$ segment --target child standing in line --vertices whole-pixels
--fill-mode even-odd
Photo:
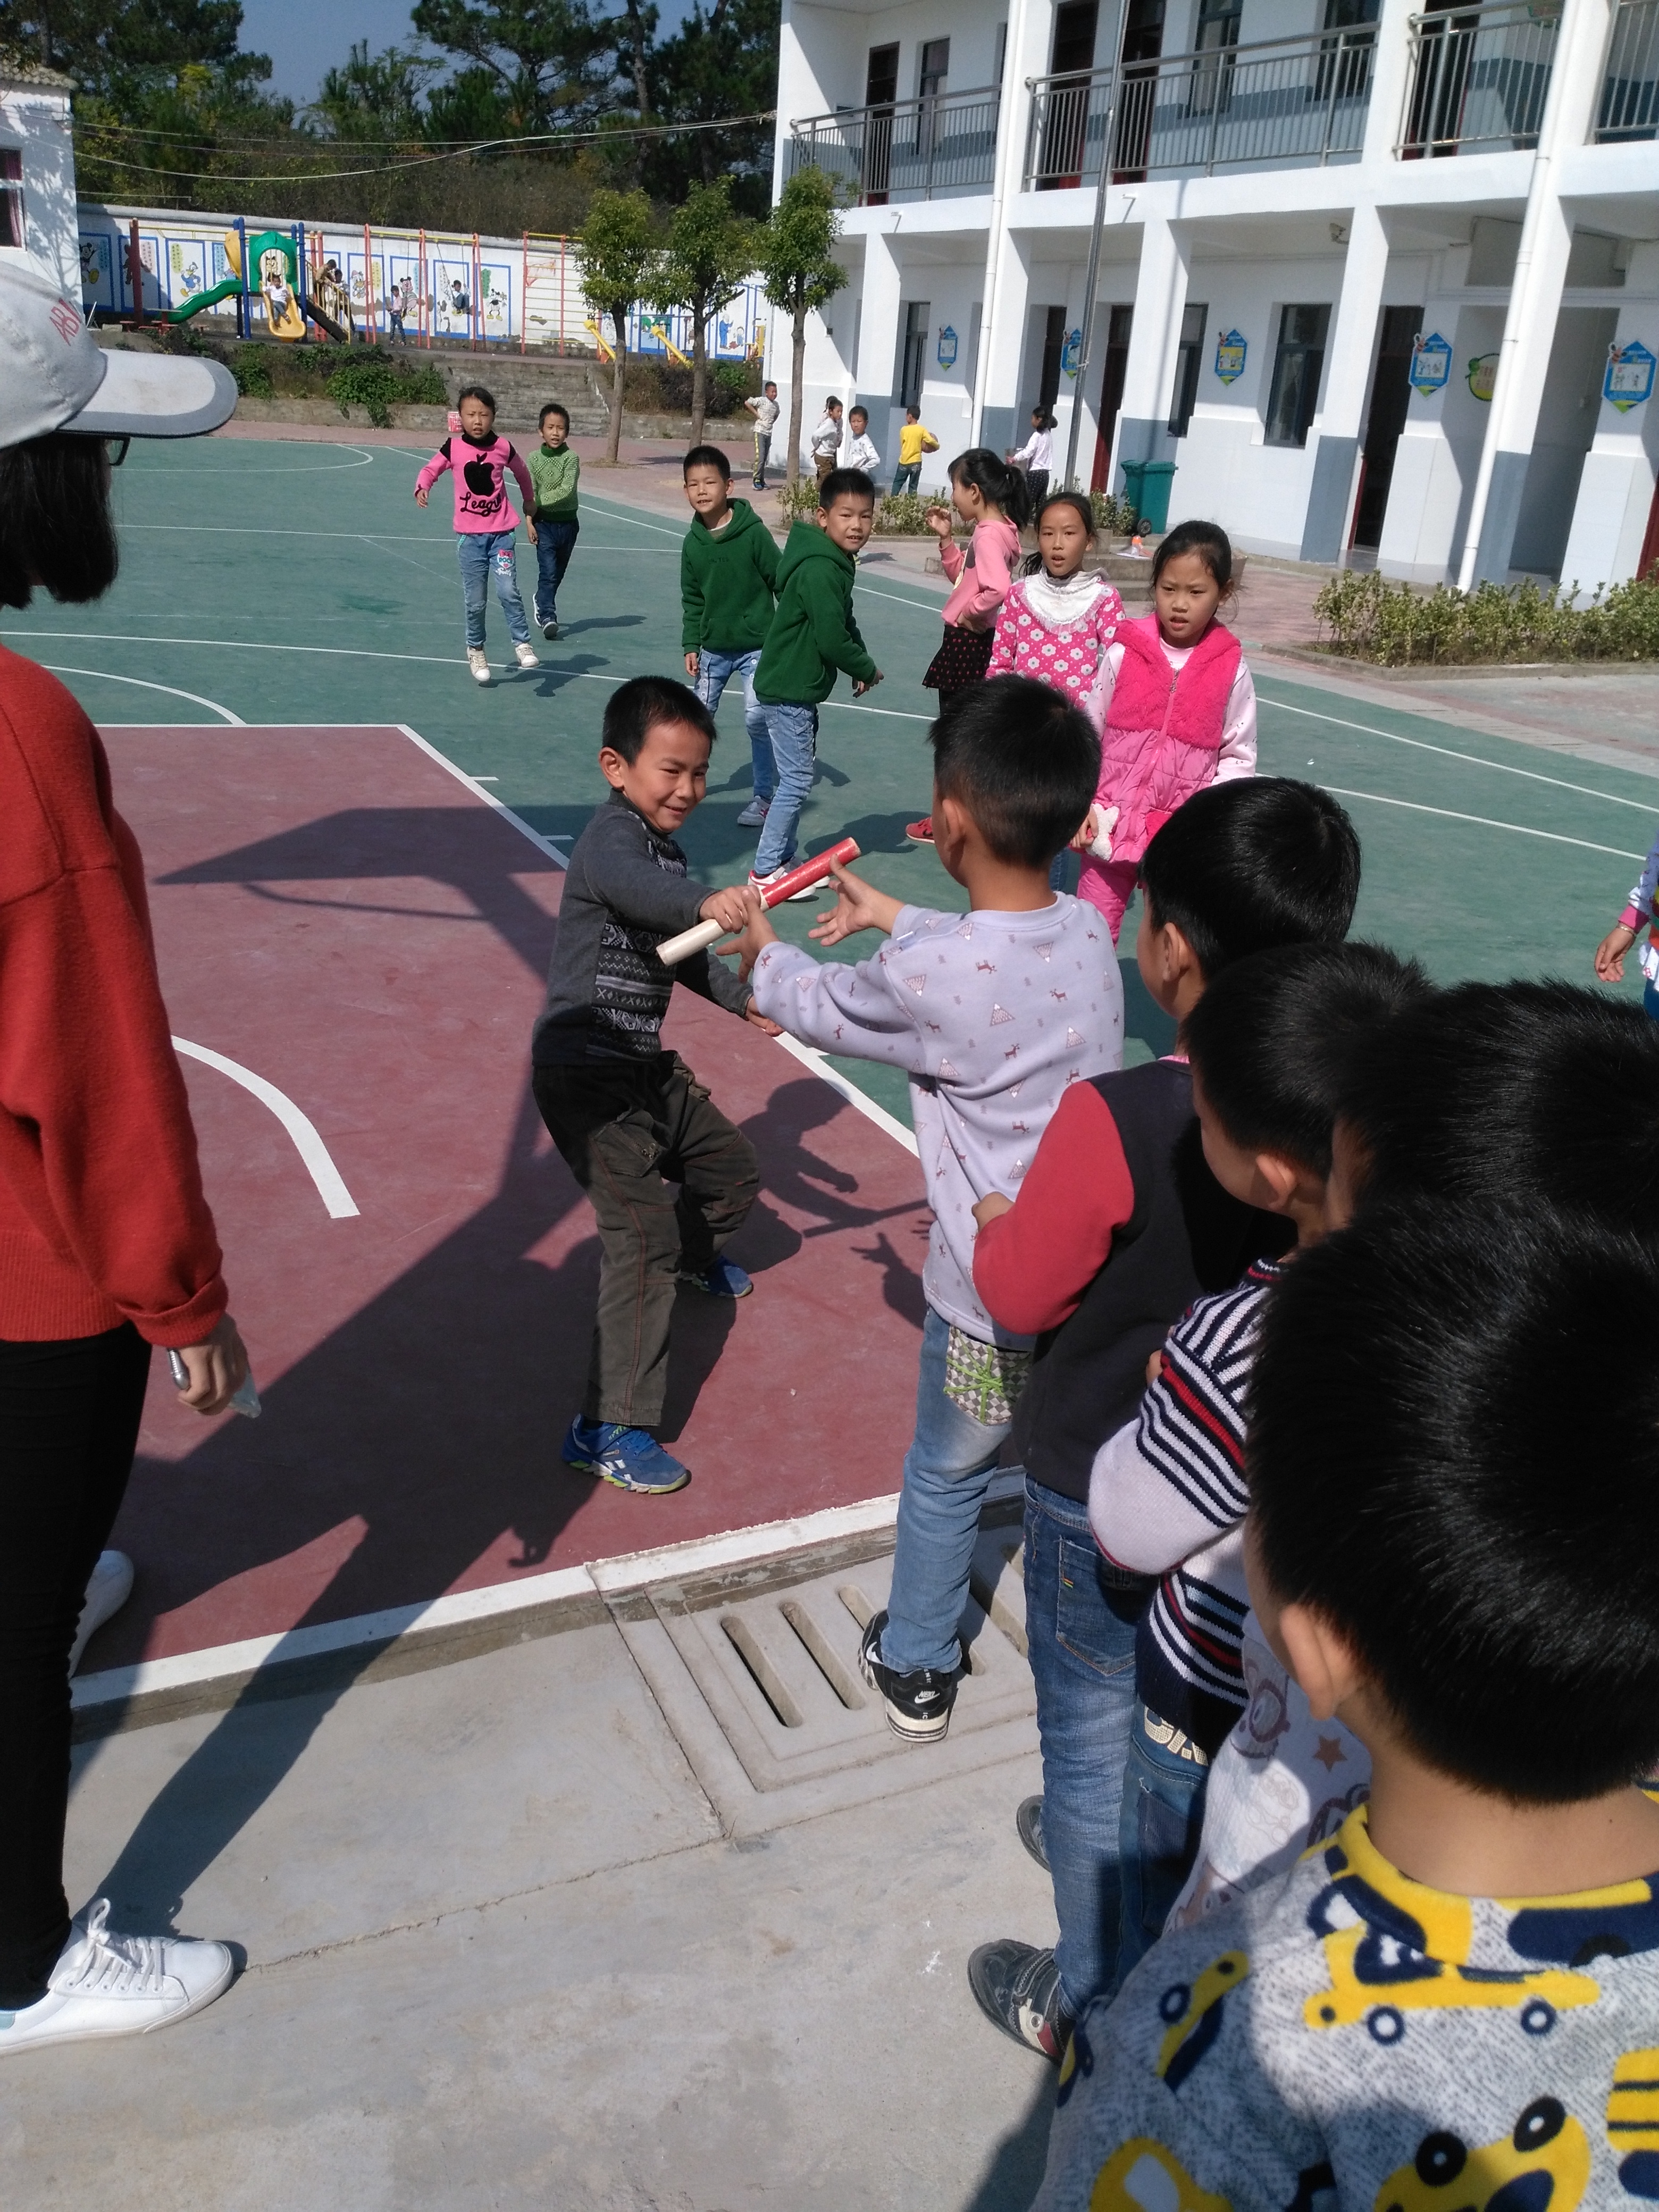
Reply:
[[[904,1462],[890,1601],[867,1625],[860,1661],[895,1733],[915,1743],[945,1736],[963,1660],[959,1633],[980,1511],[1030,1361],[1030,1338],[1000,1327],[973,1288],[974,1202],[989,1188],[1018,1185],[1066,1088],[1120,1066],[1122,1048],[1122,987],[1104,928],[1089,907],[1050,888],[1047,871],[1086,802],[1097,748],[1088,720],[1047,688],[1010,676],[947,700],[931,731],[939,859],[969,895],[969,914],[932,912],[903,904],[837,868],[838,905],[811,933],[827,945],[869,927],[888,938],[874,957],[852,967],[780,943],[756,900],[740,946],[760,1008],[805,1042],[907,1071],[921,1165],[933,1219],[923,1285],[927,1301],[915,1437]]]
[[[780,413],[776,383],[767,381],[761,395],[746,398],[742,404],[754,419],[754,457],[753,489],[766,489],[765,470],[769,458],[772,438]]]
[[[921,421],[919,406],[908,405],[905,410],[905,421],[900,430],[899,458],[891,488],[893,496],[918,491],[921,466],[924,454],[939,451],[939,441]]]
[[[688,452],[683,467],[684,490],[694,515],[681,550],[684,665],[710,715],[716,714],[726,684],[735,676],[741,679],[751,752],[752,799],[737,817],[738,826],[758,829],[765,821],[776,781],[766,710],[756,696],[755,677],[773,615],[779,560],[777,543],[748,501],[732,498],[728,457],[716,447],[704,444]]]
[[[1054,420],[1045,407],[1038,406],[1030,410],[1030,434],[1023,447],[1009,453],[1007,459],[1024,469],[1029,500],[1033,512],[1040,507],[1047,495],[1052,468],[1052,434]]]
[[[842,407],[840,399],[832,396],[825,399],[823,414],[810,434],[810,452],[820,487],[838,465],[838,456],[843,435]]]
[[[1085,706],[1099,678],[1101,664],[1123,619],[1122,600],[1115,586],[1103,577],[1085,572],[1084,563],[1097,537],[1090,502],[1081,493],[1060,493],[1045,501],[1036,516],[1038,549],[1011,583],[998,615],[987,674],[1018,673],[1048,684],[1076,705]]]
[[[1096,804],[1077,841],[1084,853],[1079,892],[1106,915],[1115,940],[1141,856],[1164,822],[1198,790],[1256,773],[1256,724],[1254,685],[1237,638],[1216,616],[1234,589],[1232,550],[1225,532],[1212,523],[1188,521],[1166,535],[1153,557],[1154,614],[1123,623],[1107,654],[1089,710],[1103,734],[1102,778]]]
[[[560,635],[556,598],[570,562],[579,532],[578,497],[580,459],[568,445],[569,416],[563,404],[550,402],[540,410],[541,445],[529,458],[529,471],[534,489],[533,536],[539,577],[534,603],[534,618],[546,637],[555,641]]]
[[[842,451],[841,466],[859,469],[874,479],[881,470],[880,454],[868,434],[868,415],[863,407],[855,405],[849,411],[848,417],[848,435]]]
[[[448,437],[418,473],[414,495],[417,506],[426,507],[430,488],[447,470],[454,473],[454,528],[462,580],[468,665],[475,681],[484,686],[492,681],[484,647],[487,583],[492,575],[520,668],[535,668],[540,665],[533,649],[516,577],[514,538],[517,520],[504,485],[509,470],[519,487],[529,540],[535,545],[538,532],[532,516],[536,496],[532,477],[509,440],[495,433],[495,399],[486,388],[474,384],[463,389],[457,402],[462,434]]]
[[[949,465],[952,507],[932,506],[926,515],[927,526],[939,539],[941,567],[955,586],[943,608],[944,638],[922,679],[924,687],[936,690],[942,706],[956,692],[980,684],[986,676],[994,646],[995,625],[1021,551],[1019,532],[1028,515],[1024,477],[988,448],[973,448],[960,455]],[[925,817],[906,826],[906,836],[916,842],[933,842],[932,817]],[[966,551],[953,543],[952,531],[957,518],[973,532]]]

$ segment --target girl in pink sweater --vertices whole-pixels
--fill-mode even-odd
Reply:
[[[1105,916],[1115,941],[1146,846],[1165,820],[1188,798],[1212,783],[1255,774],[1256,719],[1253,683],[1237,637],[1217,618],[1218,609],[1235,591],[1231,541],[1217,525],[1194,521],[1180,525],[1162,540],[1153,561],[1153,615],[1120,625],[1085,708],[1102,733],[1102,769],[1096,804],[1075,842],[1084,854],[1079,892]]]
[[[507,495],[505,478],[510,471],[520,489],[529,540],[535,544],[534,488],[527,466],[509,440],[495,434],[494,397],[482,386],[469,386],[457,401],[463,435],[448,438],[418,473],[414,495],[416,505],[426,507],[429,491],[445,471],[454,472],[454,527],[462,579],[468,664],[475,681],[485,685],[492,680],[484,647],[487,587],[491,574],[520,668],[538,667],[516,577],[514,537],[518,518]]]
[[[1089,501],[1080,493],[1060,493],[1044,501],[1036,520],[1039,550],[1009,587],[998,617],[987,675],[1016,673],[1030,678],[1061,693],[1073,705],[1084,706],[1096,685],[1103,657],[1124,617],[1118,590],[1102,576],[1085,574],[1083,563],[1097,535]]]

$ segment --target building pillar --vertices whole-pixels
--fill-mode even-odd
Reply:
[[[1659,393],[1638,406],[1623,412],[1603,398],[1600,403],[1595,434],[1581,477],[1560,576],[1564,585],[1577,585],[1579,605],[1586,604],[1598,592],[1636,576],[1654,502],[1656,478],[1659,474]],[[1634,247],[1626,283],[1638,296],[1620,310],[1614,340],[1621,348],[1637,341],[1659,354],[1659,245],[1645,241]]]
[[[1113,461],[1113,472],[1121,462],[1169,459],[1174,444],[1168,429],[1179,342],[1188,283],[1190,245],[1186,236],[1165,218],[1148,216],[1143,225],[1131,337]]]
[[[857,357],[853,365],[856,404],[866,409],[872,434],[884,455],[894,446],[891,416],[896,387],[899,324],[902,277],[894,245],[894,231],[871,231],[866,234]]]
[[[973,441],[1000,454],[1020,442],[1016,432],[1030,289],[1030,265],[1022,241],[1010,233],[1002,238],[996,276],[994,322],[981,339],[982,383],[975,398],[978,422]]]
[[[1324,370],[1324,395],[1299,555],[1306,562],[1337,562],[1346,544],[1358,469],[1364,413],[1389,254],[1389,242],[1380,213],[1373,204],[1364,204],[1352,211],[1341,293]]]
[[[1045,39],[1051,10],[1043,0],[1011,0],[1000,93],[997,146],[988,232],[978,356],[971,382],[970,444],[1001,449],[1012,442],[1012,411],[1018,400],[1012,385],[1018,377],[1029,289],[1026,261],[1006,222],[1008,203],[1020,190],[1029,111],[1024,78],[1042,73],[1038,41]],[[1011,345],[1013,368],[1006,367]]]

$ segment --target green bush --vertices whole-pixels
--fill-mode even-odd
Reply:
[[[1346,571],[1328,580],[1315,599],[1313,611],[1337,653],[1380,665],[1516,663],[1589,659],[1643,660],[1659,659],[1659,580],[1636,580],[1610,588],[1585,607],[1575,607],[1576,584],[1558,590],[1528,580],[1509,587],[1485,582],[1466,596],[1442,584],[1427,592],[1372,572]]]
[[[917,536],[927,534],[926,515],[929,508],[942,504],[942,495],[908,492],[883,496],[878,504],[875,525],[876,534],[887,535]]]
[[[240,396],[267,399],[276,395],[270,368],[264,356],[264,349],[251,345],[243,348],[230,365]]]
[[[351,404],[366,407],[371,423],[382,428],[391,426],[391,406],[415,404],[445,405],[448,398],[440,373],[428,364],[411,368],[395,363],[375,351],[353,360],[348,356],[327,375],[325,389],[344,414]],[[337,356],[344,349],[332,349]]]
[[[812,519],[818,507],[817,482],[814,471],[802,474],[793,488],[786,483],[777,486],[777,494],[782,519],[787,526],[798,520]]]
[[[1097,529],[1103,533],[1132,536],[1135,529],[1138,518],[1133,504],[1126,497],[1103,491],[1091,491],[1089,495]]]

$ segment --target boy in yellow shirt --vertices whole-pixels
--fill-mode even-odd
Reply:
[[[892,495],[918,490],[921,463],[924,453],[939,451],[939,441],[921,422],[919,408],[913,405],[905,410],[905,422],[900,432],[899,459],[892,485]]]

